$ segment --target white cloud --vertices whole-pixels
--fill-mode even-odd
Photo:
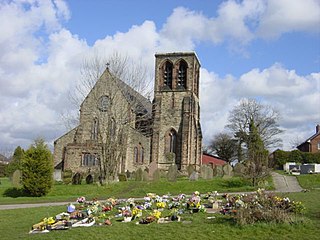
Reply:
[[[270,0],[266,2],[266,9],[260,18],[259,28],[257,32],[258,36],[265,38],[273,38],[278,37],[283,33],[296,31],[317,32],[319,33],[320,13],[320,2],[317,0],[294,0],[296,1],[288,0]]]
[[[306,1],[306,6],[291,5],[287,8],[286,1],[278,1],[280,5],[276,7],[277,2],[260,0],[227,1],[220,5],[216,17],[208,17],[201,13],[180,7],[175,9],[162,28],[157,30],[154,22],[146,21],[139,25],[133,26],[126,32],[120,32],[96,41],[92,47],[83,39],[63,27],[63,21],[68,20],[71,15],[65,2],[56,0],[39,1],[32,0],[28,1],[1,1],[0,22],[4,23],[0,33],[0,129],[1,135],[0,146],[10,145],[27,147],[35,137],[43,135],[49,142],[58,137],[65,131],[59,115],[64,109],[71,109],[68,99],[68,92],[78,82],[80,65],[84,57],[98,53],[106,56],[116,51],[142,62],[154,73],[154,52],[194,50],[198,44],[207,41],[217,44],[226,42],[246,45],[258,37],[278,36],[287,31],[313,31],[316,17],[313,13],[319,6],[315,1]],[[241,98],[250,96],[255,97],[259,96],[264,101],[276,106],[283,115],[282,126],[290,132],[304,129],[302,134],[307,134],[306,122],[314,124],[320,119],[319,111],[314,110],[320,101],[320,73],[314,73],[304,76],[299,75],[293,70],[286,69],[278,63],[264,69],[253,69],[244,74],[238,79],[232,75],[222,76],[201,68],[201,98],[202,128],[206,142],[216,133],[223,130],[229,112]],[[301,15],[311,8],[311,14],[300,22]],[[280,10],[285,13],[283,19],[276,17]],[[287,12],[293,11],[298,12],[289,18]]]
[[[230,76],[226,76],[222,78],[215,74],[202,69],[201,74],[201,98],[202,124],[204,129],[205,143],[209,141],[213,135],[222,131],[227,122],[228,114],[238,102],[243,97],[255,98],[262,103],[270,105],[280,113],[281,117],[279,124],[286,132],[281,136],[285,139],[284,146],[287,150],[291,147],[290,140],[301,139],[305,139],[313,134],[310,130],[310,122],[312,127],[319,123],[320,115],[320,73],[314,73],[304,76],[299,75],[293,70],[284,69],[280,64],[275,64],[263,70],[255,69],[243,74],[239,79]]]

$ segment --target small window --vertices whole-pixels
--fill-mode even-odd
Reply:
[[[98,119],[95,118],[93,121],[92,129],[92,133],[91,138],[93,140],[98,140]]]
[[[134,147],[134,162],[137,163],[138,163],[139,159],[138,151],[138,147]]]
[[[171,90],[172,86],[172,72],[173,66],[170,62],[166,62],[164,70],[164,85],[169,87]]]
[[[167,135],[166,138],[166,152],[169,152],[176,153],[176,144],[177,138],[176,131],[172,129]]]
[[[142,146],[140,149],[140,161],[143,165],[144,161],[144,149]]]
[[[94,166],[98,165],[98,163],[96,155],[88,153],[84,153],[82,159],[82,166]]]
[[[115,139],[114,138],[116,134],[116,123],[113,117],[110,121],[110,133],[111,139]]]
[[[318,142],[317,147],[318,150],[320,150],[320,142]]]

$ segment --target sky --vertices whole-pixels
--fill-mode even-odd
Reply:
[[[254,98],[262,104],[270,105],[280,113],[279,125],[284,131],[281,136],[284,150],[291,150],[295,142],[303,141],[315,133],[315,126],[320,123],[320,0],[228,0],[224,1],[204,0],[89,0],[0,0],[0,153],[12,150],[19,145],[27,149],[37,137],[43,137],[52,149],[53,141],[68,131],[62,116],[67,112],[78,111],[70,101],[70,93],[79,82],[81,65],[85,59],[97,53],[102,56],[109,56],[117,52],[143,63],[150,72],[154,72],[154,54],[160,52],[195,51],[201,63],[200,90],[201,121],[204,141],[207,145],[215,134],[225,131],[229,113],[243,98]]]

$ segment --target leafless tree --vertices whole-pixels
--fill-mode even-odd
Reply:
[[[262,104],[253,99],[244,99],[229,113],[229,122],[226,127],[232,131],[238,140],[240,145],[247,144],[247,137],[249,136],[250,128],[250,121],[253,121],[255,123],[258,130],[258,133],[262,140],[265,147],[267,148],[280,146],[282,140],[277,136],[284,131],[280,129],[280,128],[277,122],[280,116],[278,112],[271,107],[272,106]]]
[[[237,151],[237,145],[236,141],[230,134],[226,133],[218,133],[220,134],[216,134],[210,143],[209,148],[210,149],[221,158],[229,162],[233,160],[236,155]]]

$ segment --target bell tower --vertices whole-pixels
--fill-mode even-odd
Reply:
[[[202,150],[202,136],[200,122],[199,89],[199,78],[200,62],[194,52],[181,52],[177,53],[160,53],[155,55],[155,79],[153,109],[153,128],[151,152],[151,162],[156,161],[159,169],[168,169],[169,166],[175,163],[180,171],[186,171],[188,165],[192,165],[198,170],[201,164]]]

